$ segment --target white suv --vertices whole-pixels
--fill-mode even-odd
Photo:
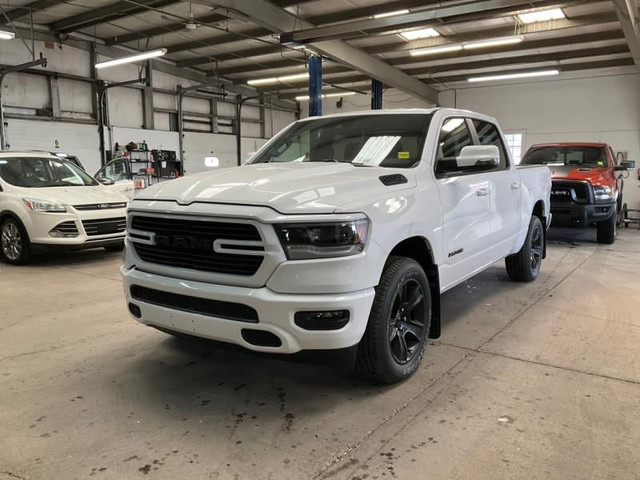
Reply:
[[[103,247],[109,250],[122,250],[126,227],[125,218],[128,198],[102,185],[83,170],[67,160],[49,154],[20,152],[0,152],[0,255],[10,264],[22,264],[27,262],[33,253],[40,249],[54,247],[72,249]]]

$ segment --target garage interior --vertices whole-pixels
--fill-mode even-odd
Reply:
[[[95,250],[38,256],[27,266],[0,265],[0,480],[112,478],[266,479],[277,478],[340,479],[420,478],[475,479],[640,479],[640,318],[636,310],[639,290],[640,237],[636,218],[640,209],[640,168],[627,172],[622,196],[631,214],[614,245],[597,244],[593,230],[549,229],[548,254],[537,282],[526,284],[510,283],[501,262],[442,295],[442,337],[429,343],[425,360],[413,378],[391,387],[363,381],[330,357],[281,359],[174,338],[132,321],[122,296],[121,254]],[[601,142],[610,144],[620,159],[640,160],[640,38],[638,1],[396,0],[1,0],[0,13],[0,95],[2,147],[9,151],[37,150],[78,156],[87,172],[94,175],[115,153],[115,143],[145,145],[151,150],[172,152],[186,176],[209,170],[206,158],[219,158],[218,169],[238,166],[289,123],[307,116],[385,108],[455,107],[485,113],[498,119],[516,163],[532,144],[552,142]],[[149,51],[160,51],[159,58],[101,69],[96,64]]]

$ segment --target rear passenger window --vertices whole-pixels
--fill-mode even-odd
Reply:
[[[438,150],[436,155],[435,172],[440,175],[458,170],[457,165],[456,158],[460,156],[463,147],[473,145],[473,139],[470,131],[464,118],[449,118],[444,123],[441,129],[439,137]]]
[[[509,165],[508,166],[507,156],[505,152],[505,148],[499,132],[496,126],[487,122],[477,120],[473,120],[473,124],[477,134],[480,145],[494,145],[498,147],[500,154],[500,163],[497,169],[507,169]]]

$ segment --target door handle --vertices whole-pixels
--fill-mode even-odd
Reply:
[[[478,188],[480,189],[476,190],[476,196],[480,197],[487,196],[491,193],[490,192],[488,188]]]
[[[515,182],[510,185],[510,186],[512,190],[516,190],[520,188],[520,186],[521,186],[519,182]]]

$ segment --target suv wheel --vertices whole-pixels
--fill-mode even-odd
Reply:
[[[11,217],[3,222],[0,228],[0,252],[5,261],[11,264],[24,264],[29,261],[31,254],[30,246],[27,233],[19,222]]]
[[[390,257],[385,267],[379,284],[376,288],[376,293],[365,333],[358,347],[356,369],[361,373],[374,380],[385,383],[396,383],[409,377],[418,367],[425,352],[431,319],[431,302],[428,278],[421,266],[413,259],[402,257]]]
[[[544,231],[542,223],[538,217],[532,216],[524,244],[518,253],[509,256],[505,258],[505,263],[508,275],[513,281],[529,282],[535,280],[539,273],[542,261],[544,250]]]

